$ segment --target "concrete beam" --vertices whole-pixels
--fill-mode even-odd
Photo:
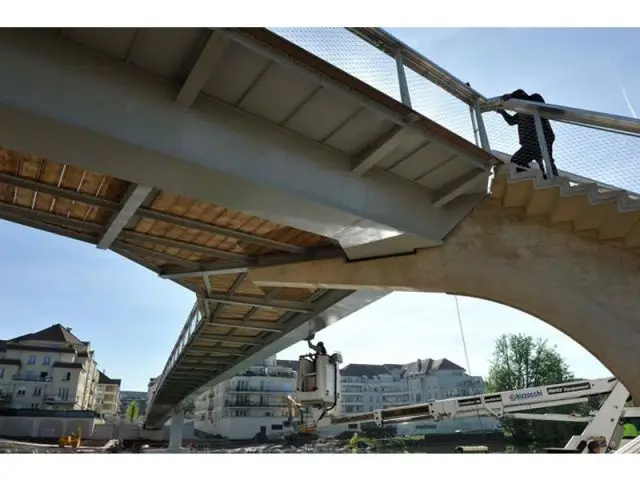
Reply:
[[[134,216],[136,211],[143,203],[154,188],[141,185],[134,185],[126,195],[118,212],[111,219],[106,231],[98,243],[97,249],[108,249]]]
[[[183,84],[176,98],[176,102],[183,107],[190,107],[196,99],[229,45],[229,40],[218,32],[213,31],[184,83]]]
[[[207,321],[206,324],[212,326],[250,330],[265,332],[281,333],[284,329],[276,327],[275,323],[271,322],[251,321],[241,322],[216,318],[215,320]]]
[[[259,268],[269,266],[304,262],[319,259],[340,258],[344,258],[344,251],[339,247],[320,247],[307,249],[301,253],[267,254],[238,261],[218,262],[205,264],[201,264],[196,268],[167,267],[160,275],[161,278],[171,279],[186,278],[191,278],[197,276],[225,275],[227,274],[247,272],[253,268]]]
[[[257,339],[253,339],[253,337],[247,337],[228,335],[217,335],[202,333],[199,338],[200,341],[207,341],[229,343],[252,346],[263,346],[264,342],[260,341]]]
[[[265,299],[260,297],[236,296],[231,296],[212,294],[206,297],[201,297],[206,301],[225,304],[251,306],[263,308],[292,311],[293,312],[308,313],[312,311],[313,309],[312,305],[304,302]]]
[[[358,175],[362,175],[373,167],[386,156],[394,150],[400,143],[406,133],[405,128],[398,126],[386,135],[381,138],[378,142],[356,160],[352,170],[352,172]]]
[[[375,241],[406,233],[439,241],[453,212],[434,208],[428,192],[423,188],[374,170],[364,177],[351,174],[351,159],[301,136],[264,122],[215,101],[201,99],[190,109],[184,109],[167,96],[175,87],[168,81],[87,51],[63,40],[57,40],[40,31],[4,31],[0,32],[0,63],[13,66],[0,77],[0,145],[111,175],[138,184],[148,185],[240,211],[347,242],[352,234]],[[364,236],[359,224],[364,218],[371,223]],[[81,70],[68,65],[82,65]]]
[[[444,186],[441,190],[437,191],[433,194],[433,204],[437,207],[442,207],[448,204],[465,193],[483,179],[487,184],[491,172],[486,170],[473,170],[456,179]]]

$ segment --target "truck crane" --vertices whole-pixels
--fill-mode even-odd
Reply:
[[[640,440],[623,438],[622,417],[640,417],[640,408],[625,407],[630,392],[614,377],[592,380],[585,380],[478,395],[436,400],[424,403],[380,409],[371,412],[348,415],[340,415],[336,413],[340,392],[340,378],[339,365],[342,361],[340,354],[330,355],[305,355],[300,357],[298,381],[296,395],[288,397],[290,417],[298,414],[300,431],[307,434],[315,434],[318,428],[331,425],[373,422],[378,426],[422,420],[440,421],[444,419],[475,417],[516,418],[534,420],[583,422],[588,424],[582,433],[571,438],[562,450],[577,453],[576,449],[582,441],[597,440],[601,447],[601,452],[620,450],[620,453],[640,452]],[[583,417],[572,415],[523,413],[532,410],[587,402],[589,398],[597,395],[608,395],[599,410],[591,416]]]

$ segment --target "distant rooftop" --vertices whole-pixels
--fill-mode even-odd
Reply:
[[[66,343],[76,345],[82,345],[87,346],[89,342],[84,342],[71,333],[71,329],[63,326],[59,323],[45,329],[24,335],[8,340],[7,343],[20,343],[28,341],[34,341],[53,342]]]
[[[101,372],[99,372],[99,377],[98,384],[105,384],[116,385],[120,386],[121,384],[121,380],[119,379],[112,379],[105,374]]]
[[[9,349],[26,349],[34,351],[51,352],[77,353],[81,356],[87,356],[90,343],[81,340],[71,333],[71,329],[60,324],[56,324],[39,331],[23,335],[7,340],[0,341],[0,351],[5,351]],[[59,345],[53,345],[39,344],[38,342],[54,343]]]
[[[417,360],[407,364],[362,364],[354,363],[348,364],[340,370],[342,376],[357,377],[366,377],[370,378],[381,375],[388,374],[393,374],[399,372],[405,374],[426,374],[431,372],[452,370],[459,371],[465,371],[464,368],[445,358],[436,360],[429,358]],[[277,360],[278,366],[298,370],[298,360]]]

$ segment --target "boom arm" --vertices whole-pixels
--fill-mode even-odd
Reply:
[[[379,426],[425,419],[436,421],[447,419],[481,416],[492,416],[498,418],[517,412],[549,407],[586,402],[590,396],[611,393],[619,383],[614,377],[588,381],[581,381],[480,395],[439,400],[421,404],[388,408],[367,413],[336,417],[330,419],[331,424],[351,423],[373,421]]]

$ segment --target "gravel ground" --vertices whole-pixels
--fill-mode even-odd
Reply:
[[[81,447],[77,449],[67,447],[61,448],[56,445],[50,445],[21,442],[14,442],[6,440],[0,440],[0,453],[58,453],[62,454],[73,453],[104,453],[101,448],[93,447]]]
[[[195,453],[251,453],[255,454],[270,453],[351,453],[351,448],[343,442],[332,440],[319,440],[312,444],[308,444],[301,446],[297,446],[285,444],[275,444],[229,449],[204,450]],[[368,452],[370,449],[364,448],[359,450],[363,453]]]
[[[226,448],[199,450],[191,452],[186,448],[184,453],[211,454],[224,454],[228,453],[232,454],[236,454],[240,453],[245,454],[281,454],[285,453],[289,454],[302,453],[331,453],[335,454],[344,453],[352,453],[352,448],[343,441],[333,440],[320,440],[313,443],[300,446],[296,446],[284,443],[235,448]],[[60,448],[56,446],[20,442],[0,441],[0,453],[56,453],[60,454],[77,453],[105,453],[104,449],[93,447],[81,447],[80,449],[66,448]],[[369,453],[373,450],[369,447],[364,446],[358,449],[358,453]]]

